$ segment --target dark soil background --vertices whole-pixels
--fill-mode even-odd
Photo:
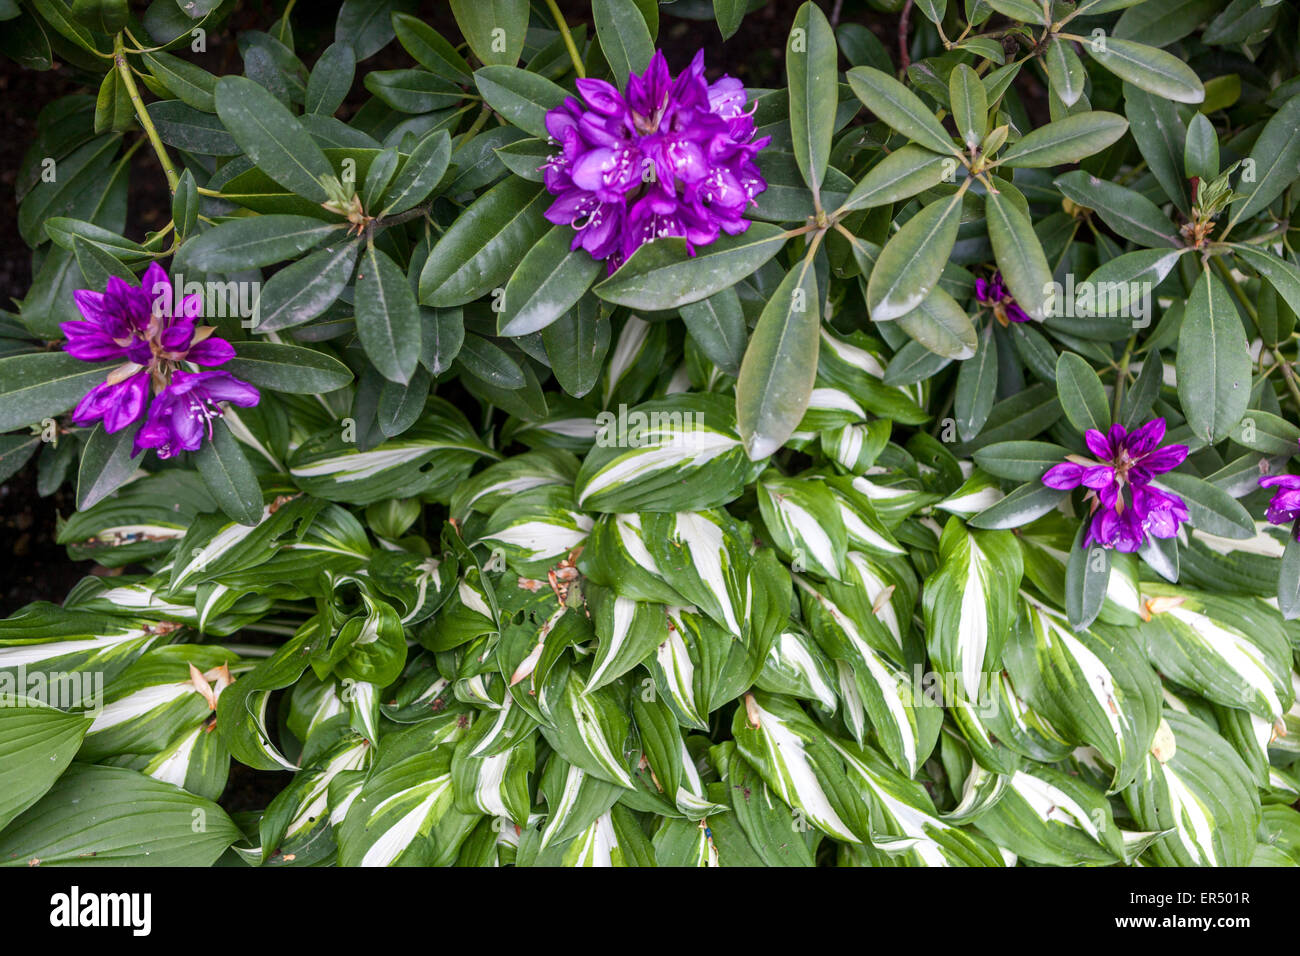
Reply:
[[[85,563],[72,563],[55,540],[57,517],[73,510],[73,493],[69,485],[45,499],[37,496],[35,460],[1,486],[0,490],[0,617],[34,600],[59,601],[78,579],[93,569]],[[23,70],[7,58],[0,61],[0,148],[0,309],[16,309],[14,301],[25,296],[31,276],[31,252],[14,229],[17,213],[13,182],[22,157],[36,136],[36,116],[49,102],[73,92],[95,92],[96,87],[62,64],[48,71]],[[684,67],[697,48],[703,47],[711,76],[729,72],[752,86],[784,85],[782,52],[799,0],[776,0],[746,16],[737,34],[724,44],[714,23],[674,17],[671,5],[661,8],[659,43],[674,70]],[[170,201],[155,155],[147,148],[136,151],[131,176],[127,235],[138,238],[168,222]],[[203,66],[218,75],[242,70],[234,33],[244,29],[268,29],[285,3],[245,2],[222,30],[209,32]],[[297,5],[291,17],[297,51],[308,66],[332,39],[339,3],[315,0]],[[897,15],[876,13],[860,0],[845,3],[851,12],[840,11],[841,2],[823,2],[827,13],[867,24],[892,50],[897,44]],[[412,66],[406,53],[395,41],[359,67],[352,94],[340,113],[345,116],[368,98],[360,80],[366,71]],[[446,0],[424,0],[416,12],[446,36],[459,37]],[[559,0],[570,26],[585,22],[592,36],[589,0]]]

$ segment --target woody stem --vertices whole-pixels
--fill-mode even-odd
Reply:
[[[179,177],[170,159],[141,97],[125,55],[122,33],[118,33],[114,39],[114,62],[127,94],[133,105],[138,121],[149,140],[166,176],[170,192],[174,195]]]

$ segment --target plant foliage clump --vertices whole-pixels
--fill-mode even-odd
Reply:
[[[669,38],[672,21],[732,38],[762,1],[593,0],[585,22],[556,2],[454,0],[424,19],[402,0],[344,0],[328,37],[290,2],[262,29],[237,1],[0,0],[6,53],[27,69],[59,64],[86,86],[45,106],[18,178],[18,233],[33,251],[31,290],[0,321],[0,477],[33,467],[41,493],[75,489],[57,535],[72,559],[97,565],[60,603],[33,602],[0,622],[0,865],[103,863],[301,865],[1300,865],[1300,474],[1299,265],[1300,71],[1295,9],[1270,0],[931,0],[773,6],[788,25],[776,76],[736,78]],[[138,236],[127,212],[131,163],[167,184],[171,222]],[[235,765],[277,781],[251,809],[227,796]]]

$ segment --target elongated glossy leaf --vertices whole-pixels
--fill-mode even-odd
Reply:
[[[707,298],[748,276],[779,252],[786,239],[785,233],[778,227],[762,223],[751,223],[745,233],[734,237],[722,237],[710,246],[698,250],[694,257],[688,255],[684,241],[676,238],[662,239],[643,245],[611,276],[593,287],[596,294],[607,301],[637,309],[656,310],[672,309]]]
[[[1065,415],[1079,432],[1094,429],[1104,433],[1110,428],[1111,418],[1104,388],[1096,373],[1088,363],[1075,353],[1065,352],[1060,355],[1056,368],[1057,389]]]
[[[23,425],[37,423],[49,416],[60,414],[76,405],[84,395],[103,380],[112,366],[105,363],[85,363],[64,352],[50,352],[15,355],[0,359],[0,431],[7,431]]]
[[[957,152],[950,136],[920,98],[888,74],[871,67],[859,66],[848,71],[847,80],[855,95],[878,117],[889,126],[920,145],[933,151],[948,154]]]
[[[226,76],[218,81],[215,90],[215,105],[219,117],[246,155],[271,178],[293,192],[314,202],[324,202],[328,197],[319,180],[334,173],[320,148],[289,110],[261,85],[246,77]]]
[[[1246,166],[1251,174],[1249,179],[1242,175],[1242,182],[1236,189],[1247,198],[1232,208],[1231,222],[1235,223],[1264,209],[1300,176],[1300,93],[1289,99],[1268,121],[1255,143]]]
[[[77,508],[83,511],[102,500],[118,488],[136,473],[138,462],[131,457],[134,436],[138,426],[130,426],[112,434],[106,433],[102,422],[95,426],[82,454],[77,483]]]
[[[1205,90],[1196,74],[1186,63],[1169,53],[1158,48],[1112,36],[1103,38],[1097,42],[1082,44],[1086,52],[1102,66],[1122,79],[1154,95],[1178,102],[1196,104],[1205,100]]]
[[[574,307],[601,271],[601,264],[584,249],[570,250],[574,232],[568,225],[556,225],[526,253],[506,285],[498,320],[498,333],[505,336],[521,336],[543,329]]]
[[[909,313],[924,301],[936,287],[940,276],[956,241],[963,199],[957,194],[930,203],[910,219],[884,246],[868,281],[866,300],[871,319],[876,322],[891,321]]]
[[[271,332],[300,325],[320,315],[336,301],[352,277],[360,246],[359,241],[347,240],[316,251],[280,270],[266,282],[259,299],[259,313],[255,332]]]
[[[824,14],[816,4],[806,1],[796,13],[787,44],[786,64],[789,92],[791,131],[795,157],[804,180],[815,195],[819,195],[829,159],[838,103],[837,62],[838,51],[834,34]]]
[[[1249,404],[1251,365],[1246,339],[1236,307],[1227,288],[1207,270],[1202,273],[1188,299],[1179,340],[1177,363],[1179,400],[1188,423],[1199,437],[1213,443],[1228,436],[1244,415]]]
[[[1032,130],[1001,153],[1000,161],[1007,166],[1041,168],[1076,162],[1102,150],[1116,142],[1128,130],[1128,120],[1114,113],[1092,111],[1073,115]]]
[[[654,52],[654,43],[644,16],[632,0],[592,0],[592,13],[600,46],[613,71],[616,82],[622,90],[630,74],[642,74],[647,67]]]
[[[528,0],[451,0],[451,8],[461,32],[476,57],[484,64],[516,65],[524,47],[529,16]]]
[[[1027,217],[1018,207],[1001,193],[988,193],[985,204],[988,230],[996,261],[1010,292],[1022,309],[1032,318],[1041,320],[1045,318],[1053,280],[1041,245]]]
[[[348,384],[352,379],[352,373],[342,362],[322,352],[304,347],[266,342],[251,341],[239,343],[236,356],[221,367],[227,371],[260,387],[288,393],[324,394]]]
[[[196,456],[196,465],[214,499],[225,514],[235,521],[250,526],[258,523],[263,515],[262,493],[257,479],[240,446],[224,423],[214,424],[211,440],[204,442]]]
[[[889,154],[868,172],[853,190],[840,211],[880,206],[913,196],[942,182],[949,176],[954,176],[958,161],[950,155],[939,154],[915,145],[909,144]]]
[[[264,215],[227,221],[197,236],[187,244],[186,251],[194,266],[214,272],[233,272],[270,265],[292,258],[333,236],[340,237],[343,229],[341,225],[330,224],[309,216],[287,215]]]
[[[792,268],[765,307],[746,351],[737,380],[737,424],[750,459],[757,461],[770,456],[793,434],[803,416],[811,394],[816,373],[820,322],[820,301],[815,272],[808,260]]]
[[[475,72],[474,81],[480,93],[492,108],[531,135],[545,139],[549,136],[545,123],[546,111],[563,104],[569,93],[544,77],[530,71],[511,66],[487,66]]]
[[[381,373],[392,382],[408,382],[419,360],[421,338],[419,309],[407,278],[387,254],[371,243],[367,246],[358,268],[356,295],[356,315],[358,335],[367,354]]]
[[[451,158],[450,138],[445,130],[435,130],[424,137],[415,147],[384,193],[384,206],[380,215],[394,215],[405,211],[426,200],[445,174]]]
[[[733,288],[728,288],[704,300],[682,306],[680,312],[683,321],[692,338],[709,359],[725,372],[732,375],[738,375],[747,344],[748,332],[739,297]]]
[[[959,64],[950,75],[949,87],[954,119],[957,125],[959,135],[968,148],[973,148],[981,142],[987,131],[988,102],[986,92],[978,75],[974,70],[964,64]]]
[[[551,227],[542,215],[553,199],[540,186],[517,177],[509,177],[473,202],[435,244],[419,278],[420,303],[441,307],[463,305],[503,285],[525,254]]]

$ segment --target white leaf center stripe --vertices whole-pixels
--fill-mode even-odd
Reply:
[[[629,449],[599,470],[584,487],[578,497],[579,506],[596,495],[620,484],[625,484],[657,471],[700,467],[740,446],[739,440],[725,433],[697,425],[689,430],[676,429],[646,430],[643,445]]]

